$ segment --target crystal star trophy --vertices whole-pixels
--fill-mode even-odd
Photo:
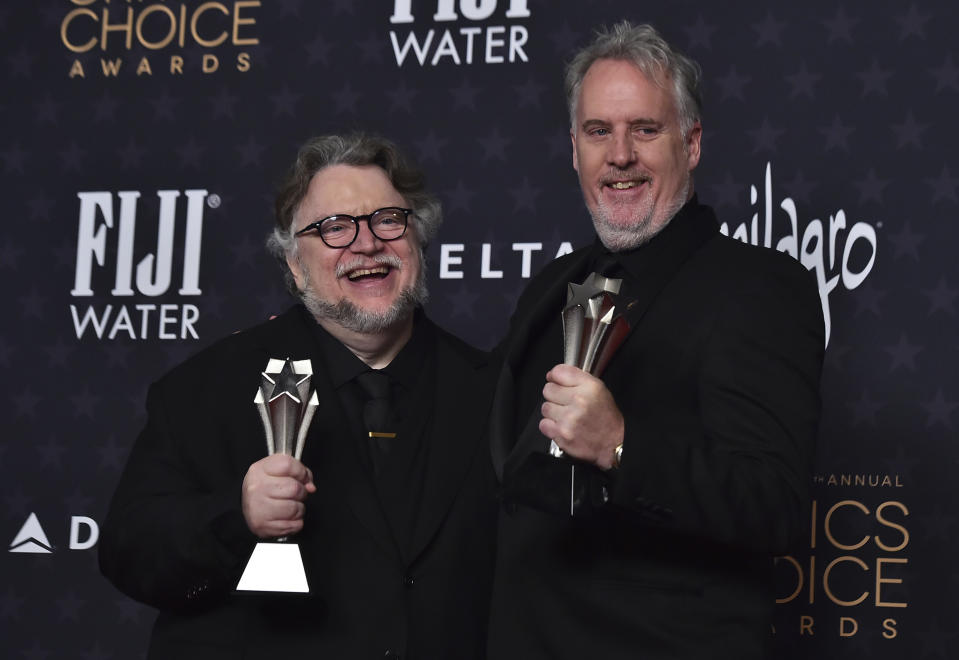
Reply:
[[[564,347],[564,364],[573,365],[594,376],[599,377],[629,332],[629,323],[621,311],[629,306],[621,300],[619,294],[622,281],[592,273],[580,284],[568,283],[567,303],[562,312]],[[564,452],[552,439],[549,452],[553,457],[561,457]]]
[[[310,422],[318,405],[317,393],[310,389],[312,373],[311,360],[299,360],[270,358],[265,371],[261,373],[261,381],[253,400],[261,418],[266,439],[268,455],[286,454],[300,460]],[[258,542],[236,588],[237,591],[308,593],[309,589],[299,546],[284,537],[272,541]]]

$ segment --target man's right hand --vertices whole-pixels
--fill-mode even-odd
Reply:
[[[302,529],[306,495],[317,491],[312,479],[312,472],[298,460],[288,455],[276,454],[262,459],[251,465],[244,479],[242,487],[242,511],[249,529],[258,537],[263,539],[281,537],[298,532]]]

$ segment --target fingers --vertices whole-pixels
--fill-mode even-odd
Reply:
[[[311,471],[299,461],[289,456],[275,455],[260,460],[250,466],[242,484],[242,510],[249,529],[260,538],[275,537],[295,533],[301,529],[305,508],[304,501],[308,494],[316,491]]]
[[[262,459],[253,465],[260,465],[263,471],[268,475],[276,477],[291,477],[304,484],[312,484],[312,472],[303,463],[289,455],[281,454],[276,454]]]

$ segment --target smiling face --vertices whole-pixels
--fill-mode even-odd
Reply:
[[[575,126],[571,133],[573,148],[573,165],[577,172],[586,204],[593,218],[595,228],[604,245],[614,251],[628,250],[647,241],[664,227],[693,193],[691,173],[699,162],[701,126],[697,121],[684,138],[670,80],[663,87],[651,80],[632,63],[620,60],[600,59],[590,66],[582,83],[576,108]]]
[[[297,237],[297,251],[286,259],[305,303],[321,325],[332,323],[356,332],[372,333],[390,329],[396,325],[410,322],[413,309],[424,301],[426,295],[421,256],[414,220],[411,216],[406,233],[394,241],[383,241],[373,236],[366,221],[359,221],[359,235],[349,247],[329,248],[314,230]],[[408,207],[406,200],[393,186],[384,170],[374,165],[365,166],[333,165],[320,170],[311,180],[306,195],[296,211],[291,229],[295,232],[312,223],[335,214],[363,215],[384,207]]]

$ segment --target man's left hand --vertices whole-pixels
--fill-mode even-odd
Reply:
[[[555,441],[560,448],[572,457],[592,463],[605,470],[613,466],[615,448],[623,442],[624,432],[624,419],[611,393],[601,380],[573,366],[561,364],[556,366],[547,373],[547,382],[543,390],[542,419],[539,424],[540,432]]]

